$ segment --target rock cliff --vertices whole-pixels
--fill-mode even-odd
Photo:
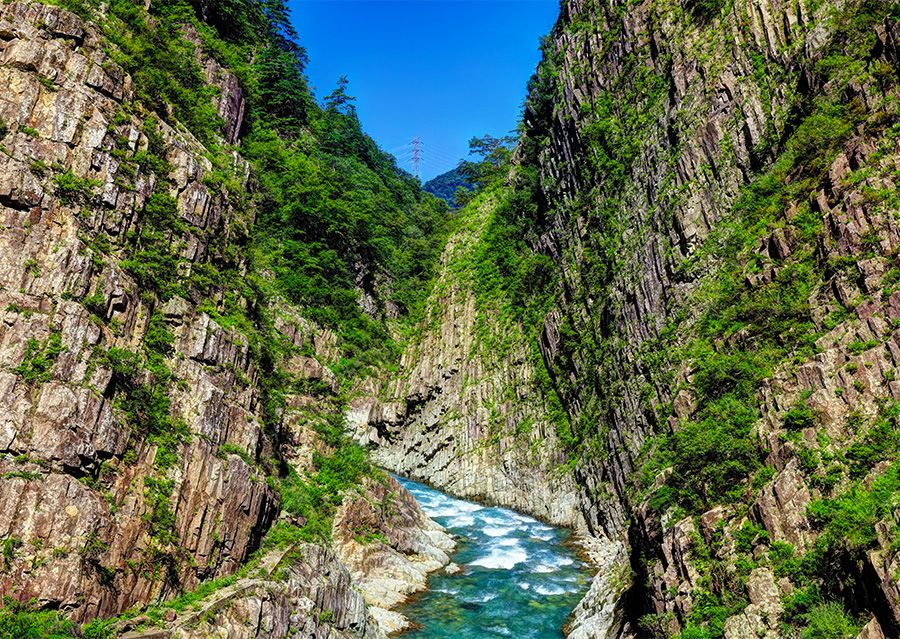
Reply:
[[[255,266],[248,261],[257,207],[250,199],[259,179],[239,149],[248,102],[239,78],[207,50],[211,37],[186,19],[175,35],[194,55],[201,85],[195,89],[220,123],[212,139],[200,141],[171,105],[161,115],[146,104],[147,86],[138,86],[122,65],[123,49],[110,43],[108,26],[126,34],[115,16],[97,13],[88,21],[65,9],[29,2],[9,2],[0,6],[0,237],[0,394],[5,413],[0,424],[0,534],[3,546],[0,594],[83,621],[139,611],[218,579],[241,578],[203,600],[206,609],[151,630],[127,630],[157,619],[121,623],[121,629],[142,636],[207,636],[210,626],[229,636],[383,637],[357,588],[385,566],[408,560],[414,578],[381,606],[389,609],[424,581],[424,573],[442,566],[453,543],[417,509],[404,489],[384,477],[379,499],[403,505],[379,552],[361,551],[336,522],[342,556],[324,544],[270,541],[261,561],[263,538],[278,520],[279,531],[301,536],[310,516],[281,511],[287,487],[314,475],[320,458],[334,453],[338,440],[321,436],[321,424],[340,412],[339,383],[330,369],[344,348],[336,334],[303,318],[303,309],[276,296],[254,296]],[[155,22],[134,7],[137,26]],[[294,550],[285,554],[272,549],[287,544]]]
[[[529,88],[518,151],[506,186],[475,204],[447,249],[427,320],[404,356],[400,372],[379,390],[380,399],[355,402],[358,439],[375,444],[374,456],[388,466],[455,492],[520,508],[541,517],[579,527],[592,541],[602,570],[570,627],[573,636],[789,636],[821,624],[834,605],[851,630],[860,618],[890,634],[898,627],[889,547],[894,514],[884,505],[894,489],[897,340],[897,10],[895,3],[740,0],[733,2],[628,1],[566,1]],[[852,500],[868,503],[850,531],[842,529]],[[549,285],[536,277],[547,260],[555,269]],[[529,456],[529,431],[539,451]]]
[[[402,248],[428,257],[442,232],[427,203],[364,135],[341,87],[311,125],[300,52],[278,12],[240,16],[277,22],[228,24],[236,33],[266,33],[256,56],[216,35],[219,5],[65,3],[76,12],[26,1],[0,4],[0,392],[5,410],[0,426],[0,593],[83,621],[128,612],[115,628],[134,637],[264,636],[380,637],[405,621],[388,610],[445,563],[453,543],[396,483],[371,468],[335,418],[341,411],[377,463],[462,496],[519,509],[578,530],[600,572],[566,628],[572,637],[742,637],[895,636],[900,633],[896,501],[900,488],[900,338],[898,41],[898,4],[876,0],[566,0],[527,91],[521,138],[508,172],[460,212],[417,327],[405,342],[398,367],[386,366],[388,325],[415,305],[428,264],[405,281],[383,263]],[[393,238],[371,211],[348,207],[326,226],[314,215],[333,215],[353,171],[365,171],[376,211],[402,211],[415,233]],[[180,47],[178,69],[145,69],[135,62],[148,44]],[[254,81],[293,71],[286,99]],[[253,114],[274,119],[269,129],[247,124]]]
[[[2,535],[18,547],[9,557],[2,590],[76,611],[77,618],[109,615],[205,578],[232,572],[256,547],[278,510],[278,499],[251,463],[219,449],[229,444],[257,455],[269,445],[259,422],[259,394],[238,380],[256,378],[246,340],[175,297],[160,311],[142,297],[139,285],[116,263],[116,252],[142,223],[147,203],[162,176],[135,167],[135,156],[149,145],[142,121],[121,111],[133,99],[131,79],[106,54],[97,30],[68,12],[39,4],[4,4],[2,16],[2,79],[7,87],[0,102],[0,118],[4,121],[2,271],[2,381],[5,412],[3,428],[4,474]],[[133,349],[147,332],[152,316],[159,318],[175,339],[167,359],[173,375],[184,381],[171,400],[192,440],[169,479],[153,471],[161,448],[147,441],[124,420],[119,399],[125,376],[139,371],[114,372],[107,355],[112,348]],[[241,220],[232,218],[227,201],[202,184],[209,167],[198,142],[160,122],[154,124],[172,171],[167,186],[190,230],[170,241],[180,244],[188,265],[213,258],[221,239],[240,232]],[[109,248],[108,256],[98,246],[101,237]],[[69,190],[63,176],[77,180]]]
[[[400,372],[376,398],[365,394],[350,402],[347,418],[361,443],[374,444],[373,459],[400,474],[433,483],[454,494],[525,511],[552,523],[573,526],[578,522],[576,487],[570,475],[558,471],[566,463],[532,375],[536,361],[521,343],[522,327],[500,316],[499,309],[480,309],[473,290],[472,254],[490,216],[492,203],[489,199],[471,210],[461,229],[449,239],[441,259],[440,275],[429,298],[420,334],[413,338],[401,357]]]

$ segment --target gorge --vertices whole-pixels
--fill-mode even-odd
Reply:
[[[477,187],[456,212],[428,193],[365,133],[343,83],[319,104],[306,83],[304,51],[281,0],[7,0],[0,4],[0,362],[0,637],[111,639],[298,637],[377,639],[412,626],[409,636],[457,636],[509,605],[522,604],[575,639],[883,638],[900,636],[900,332],[900,3],[887,0],[565,0],[529,84],[515,148],[471,165]],[[590,585],[575,559],[540,546],[541,534],[562,539],[551,527],[571,529],[590,564]],[[472,500],[471,524],[440,514],[451,498]],[[511,601],[467,601],[479,579]],[[483,554],[456,529],[476,525],[472,539],[507,543]],[[515,637],[538,625],[523,614],[504,627]],[[454,579],[461,585],[446,609],[435,594]],[[540,570],[554,556],[571,589]],[[447,492],[442,498],[389,472]]]

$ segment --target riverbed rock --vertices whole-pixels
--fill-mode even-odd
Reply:
[[[332,534],[337,555],[349,569],[370,608],[387,633],[404,628],[408,622],[398,613],[388,611],[406,600],[408,596],[426,588],[428,574],[449,565],[449,555],[457,544],[443,528],[428,518],[413,497],[393,477],[385,476],[378,480],[369,480],[359,493],[345,495],[335,518]]]
[[[611,639],[618,636],[623,629],[624,613],[621,607],[621,596],[631,586],[632,574],[626,546],[622,543],[603,538],[591,538],[586,543],[586,549],[592,564],[598,571],[592,582],[589,590],[573,612],[573,618],[567,626],[567,636],[576,639]]]

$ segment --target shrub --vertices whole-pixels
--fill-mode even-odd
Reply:
[[[858,626],[839,603],[828,603],[816,607],[805,615],[806,626],[801,632],[801,639],[851,639],[857,635]]]
[[[785,428],[796,431],[812,427],[815,425],[815,417],[811,409],[804,403],[798,403],[790,408],[785,415],[783,422]]]
[[[74,623],[64,618],[56,611],[40,611],[33,605],[20,603],[9,597],[5,597],[3,605],[0,609],[0,637],[6,637],[20,639],[74,639],[76,635],[76,628]],[[90,639],[104,639],[106,637],[96,636]]]
[[[685,7],[690,14],[699,20],[705,22],[710,20],[720,13],[725,5],[726,0],[685,0]]]
[[[100,185],[99,181],[87,178],[79,177],[69,170],[54,177],[57,196],[65,203],[71,204],[91,197],[95,188]]]
[[[19,375],[29,384],[37,384],[50,380],[51,370],[56,359],[63,350],[60,332],[53,332],[43,343],[33,338],[29,340],[22,362],[13,371]]]

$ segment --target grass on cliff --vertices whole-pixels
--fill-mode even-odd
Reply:
[[[360,484],[362,478],[374,476],[380,472],[371,465],[364,450],[346,434],[346,425],[341,414],[329,414],[326,419],[316,423],[316,430],[327,452],[313,452],[313,471],[302,476],[292,469],[275,484],[281,496],[281,510],[291,516],[288,520],[277,522],[269,532],[264,542],[266,546],[275,547],[303,541],[322,542],[330,540],[335,512],[341,504],[344,492]]]
[[[34,605],[17,601],[6,596],[0,609],[0,637],[11,639],[110,639],[112,635],[109,621],[95,620],[81,626],[63,617],[58,611],[40,610]]]

